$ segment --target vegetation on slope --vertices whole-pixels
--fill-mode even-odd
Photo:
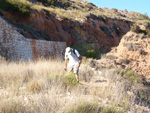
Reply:
[[[24,14],[29,16],[31,9],[31,4],[28,2],[24,0],[1,0],[0,3],[0,8],[1,10],[10,12],[15,13]]]
[[[2,1],[0,1],[0,9],[4,11],[17,12],[25,14],[29,14],[32,8],[33,9],[40,10],[44,9],[50,11],[52,14],[60,16],[62,18],[75,19],[79,21],[83,20],[88,14],[93,14],[97,16],[105,16],[111,18],[115,18],[124,20],[128,20],[140,23],[145,23],[149,22],[149,17],[145,14],[141,14],[136,12],[132,12],[122,11],[115,9],[99,8],[97,7],[93,4],[86,1],[78,0],[36,0],[38,1],[34,3],[35,4],[31,3],[31,0],[28,0],[30,2],[27,2],[27,0],[4,0]],[[44,5],[42,5],[38,4],[41,3]],[[38,2],[40,3],[37,4],[37,2]]]

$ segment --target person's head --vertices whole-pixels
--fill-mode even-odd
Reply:
[[[66,53],[69,54],[71,54],[72,50],[70,47],[67,47],[66,49]]]

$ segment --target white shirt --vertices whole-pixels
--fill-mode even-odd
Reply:
[[[76,49],[75,51],[75,55],[72,49],[72,51],[71,54],[67,54],[65,51],[65,59],[69,59],[69,61],[68,65],[74,65],[79,63],[79,58],[78,58],[80,55],[78,51]]]

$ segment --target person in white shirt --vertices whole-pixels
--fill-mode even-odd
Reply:
[[[69,47],[67,47],[65,53],[65,65],[64,70],[68,72],[67,73],[71,72],[73,70],[74,73],[76,77],[77,81],[79,81],[79,76],[78,75],[79,69],[82,59],[82,57],[77,50]]]

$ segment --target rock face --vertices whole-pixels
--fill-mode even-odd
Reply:
[[[46,57],[44,58],[60,56],[62,59],[64,51],[66,47],[66,43],[65,42],[61,42],[47,41],[42,40],[28,39],[26,38],[17,31],[17,29],[8,24],[6,21],[1,18],[0,19],[0,54],[8,59],[15,60],[19,60],[21,59],[26,60],[31,59],[35,59],[39,57]]]
[[[139,74],[147,77],[150,77],[149,74],[150,76],[150,37],[146,36],[145,36],[142,34],[137,34],[132,32],[128,32],[123,38],[120,43],[118,47],[117,46],[117,51],[116,56],[123,59],[124,57],[124,59],[128,59],[129,61],[129,65],[128,63],[127,67],[132,69]]]
[[[65,41],[67,44],[67,46],[71,46],[76,44],[85,43],[91,43],[95,45],[96,49],[100,49],[102,47],[106,47],[107,50],[110,50],[110,48],[118,45],[122,36],[127,32],[130,30],[130,26],[132,23],[128,21],[123,20],[119,20],[115,19],[105,18],[101,16],[97,16],[92,14],[87,15],[83,22],[82,23],[78,21],[74,21],[67,19],[57,18],[50,14],[48,11],[42,10],[41,12],[33,11],[30,16],[30,17],[26,19],[23,17],[18,17],[15,15],[9,13],[5,13],[4,16],[6,18],[18,24],[29,25],[31,25],[32,24],[36,32],[41,31],[45,31],[50,37],[50,38],[46,40],[59,41]],[[35,35],[25,35],[26,37],[30,38],[39,39]]]
[[[125,35],[124,35],[120,42],[118,47],[114,48],[111,52],[106,55],[107,59],[109,56],[109,61],[108,59],[104,61],[104,58],[101,62],[100,60],[101,64],[105,62],[110,65],[110,64],[116,67],[122,67],[126,69],[131,69],[140,75],[146,76],[145,77],[147,81],[150,81],[150,37],[146,36],[148,35],[133,33],[135,32],[129,32]]]

